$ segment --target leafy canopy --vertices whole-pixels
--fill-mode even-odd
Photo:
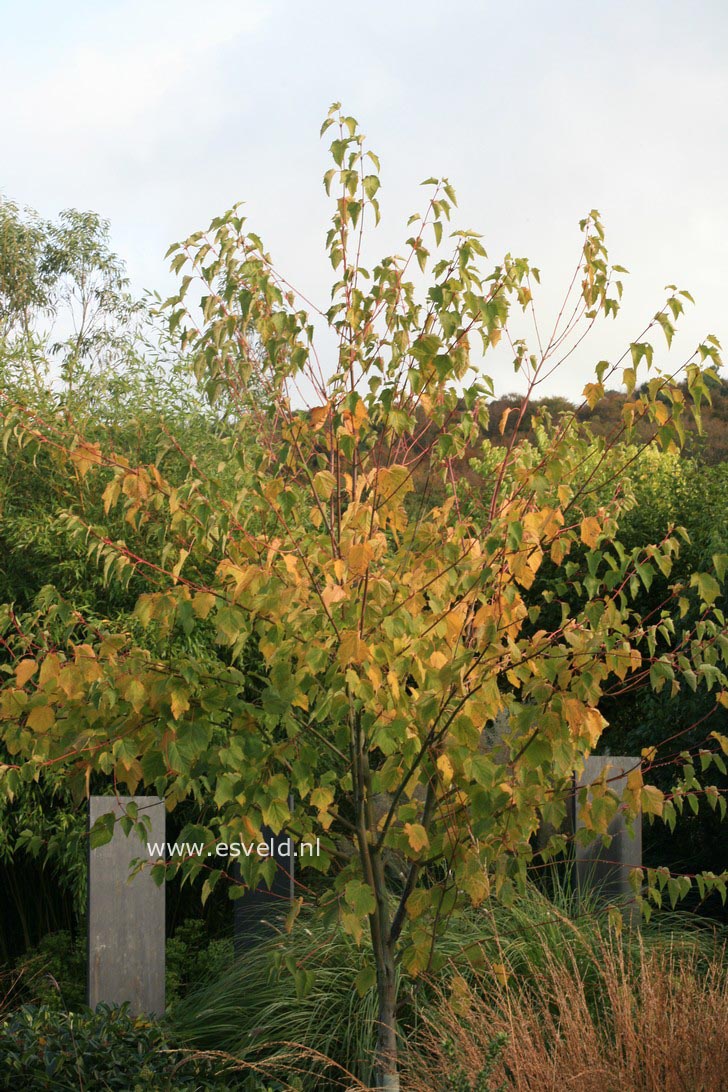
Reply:
[[[671,286],[665,305],[618,362],[600,362],[583,395],[590,407],[605,397],[605,383],[619,376],[630,394],[613,435],[595,438],[574,414],[535,417],[533,437],[494,447],[485,437],[492,386],[481,362],[502,341],[528,388],[516,420],[541,382],[600,319],[617,316],[622,289],[619,267],[610,265],[598,212],[584,218],[577,274],[552,333],[535,352],[514,333],[514,315],[531,316],[539,271],[509,254],[491,267],[479,236],[450,226],[456,197],[448,180],[428,179],[426,209],[412,218],[403,256],[388,256],[368,269],[361,264],[364,225],[379,218],[379,160],[366,146],[356,123],[335,105],[326,121],[334,164],[324,177],[334,208],[326,245],[335,277],[329,307],[315,310],[283,278],[237,206],[170,251],[180,290],[167,303],[170,327],[211,400],[222,399],[228,424],[217,468],[201,468],[190,450],[181,481],[155,460],[134,463],[99,437],[59,437],[25,404],[5,410],[5,444],[34,453],[50,449],[77,490],[65,521],[113,583],[144,578],[132,621],[102,620],[92,625],[52,593],[22,618],[6,611],[2,634],[7,658],[0,713],[9,760],[0,773],[10,795],[50,765],[65,768],[80,795],[96,770],[133,794],[143,788],[163,793],[170,809],[186,798],[215,806],[206,824],[183,835],[210,844],[256,838],[263,824],[323,844],[312,865],[333,874],[325,902],[357,940],[369,924],[380,985],[396,952],[413,975],[437,963],[437,939],[461,905],[514,896],[534,855],[533,835],[543,822],[558,830],[565,816],[572,772],[598,744],[606,725],[598,706],[606,690],[647,678],[655,690],[695,681],[727,705],[725,620],[719,606],[726,559],[670,589],[663,607],[642,618],[633,603],[659,573],[668,578],[682,541],[677,530],[646,546],[624,547],[619,525],[635,500],[626,475],[636,423],[650,422],[650,439],[666,450],[681,444],[686,414],[697,414],[719,359],[716,339],[706,338],[678,377],[658,368],[649,332],[661,326],[668,344],[688,294]],[[671,795],[645,784],[637,768],[621,807],[670,820],[686,781]],[[604,833],[620,802],[604,784],[582,811],[587,834]],[[204,879],[205,897],[225,873],[214,859],[195,858],[167,865]],[[273,862],[250,857],[240,863],[245,883],[272,878]],[[337,352],[331,368],[318,356],[316,322],[333,334]],[[250,693],[250,656],[262,666],[257,693]],[[546,857],[565,848],[565,835],[556,833],[543,851]],[[102,499],[103,513],[88,519],[88,498]],[[681,627],[682,603],[697,607],[689,626]],[[128,531],[111,535],[107,524],[120,514]],[[726,738],[714,733],[709,753],[728,749]],[[145,529],[143,553],[131,545]],[[302,390],[316,392],[302,409]]]

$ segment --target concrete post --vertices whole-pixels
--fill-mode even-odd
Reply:
[[[629,881],[629,871],[642,866],[642,836],[641,815],[628,824],[622,811],[618,811],[609,826],[608,832],[613,838],[608,847],[598,839],[586,845],[575,844],[575,859],[577,891],[582,894],[593,893],[602,901],[619,903],[634,910],[634,893]],[[586,760],[584,772],[576,782],[576,789],[595,783],[605,770],[608,786],[618,797],[625,790],[628,772],[640,766],[640,758],[624,756],[591,756]],[[576,801],[576,831],[582,827],[578,812],[578,801]]]
[[[102,815],[111,812],[117,817],[112,840],[105,845],[89,850],[88,895],[88,1003],[93,1008],[100,1002],[121,1004],[129,1001],[131,1014],[150,1013],[163,1014],[165,1007],[165,885],[156,885],[147,866],[130,880],[129,876],[132,859],[148,857],[146,843],[161,843],[165,842],[166,816],[163,802],[158,796],[134,797],[91,796],[89,803],[89,828]],[[137,805],[139,817],[149,816],[152,828],[142,842],[133,830],[127,838],[118,820],[132,800]]]

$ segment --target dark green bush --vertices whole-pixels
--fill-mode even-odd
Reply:
[[[43,1005],[53,1009],[79,1011],[86,1005],[87,941],[82,934],[74,938],[66,929],[42,937],[38,944],[16,959],[12,969],[18,976],[14,1005],[25,1004]],[[233,959],[233,942],[231,938],[210,938],[206,924],[202,919],[190,919],[182,923],[166,944],[166,989],[167,1003],[172,1004],[198,985],[223,973]]]
[[[232,937],[210,938],[207,923],[201,919],[191,919],[183,922],[176,930],[174,936],[168,939],[166,945],[166,990],[167,1004],[171,1005],[178,999],[186,996],[190,989],[210,979],[221,975],[234,958]]]
[[[87,944],[85,936],[72,937],[68,931],[62,930],[44,936],[38,944],[15,962],[15,970],[21,975],[19,1002],[41,1006],[56,1010],[62,1009],[75,1011],[84,1008],[86,1000],[86,982]]]
[[[235,1075],[217,1075],[214,1063],[170,1048],[164,1030],[146,1018],[132,1019],[126,1006],[116,1007],[101,1005],[94,1011],[87,1009],[77,1013],[62,1012],[43,1006],[22,1006],[0,1025],[0,1057],[3,1061],[1,1080],[3,1089],[29,1088],[36,1092],[77,1092],[80,1088],[103,1092],[176,1092],[182,1090],[200,1092],[235,1088]]]

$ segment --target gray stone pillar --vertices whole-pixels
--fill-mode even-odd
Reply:
[[[577,890],[580,894],[593,893],[604,903],[617,903],[625,907],[631,917],[635,910],[634,893],[629,881],[629,871],[642,866],[642,837],[641,814],[631,823],[626,822],[623,811],[619,810],[609,825],[608,832],[613,839],[607,847],[599,838],[586,845],[575,844],[575,862]],[[593,784],[606,771],[607,786],[619,797],[625,790],[628,772],[640,766],[640,759],[634,756],[590,756],[586,761],[584,772],[576,782],[576,789]],[[575,827],[578,832],[581,827],[578,798],[575,802],[576,820]]]
[[[104,845],[89,850],[88,897],[88,1003],[93,1008],[100,1002],[121,1004],[129,1001],[131,1014],[150,1013],[163,1014],[165,1007],[165,885],[156,885],[147,866],[130,879],[131,860],[138,859],[163,860],[165,853],[148,855],[147,843],[165,843],[166,817],[163,801],[157,796],[91,796],[89,802],[89,828],[101,816],[110,812],[117,816],[112,839]],[[148,833],[142,841],[133,830],[126,836],[119,821],[130,801],[137,805],[139,819],[147,815],[152,822]]]

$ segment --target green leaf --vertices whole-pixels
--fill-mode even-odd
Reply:
[[[290,819],[290,812],[286,800],[282,799],[272,799],[262,806],[261,811],[263,822],[273,830],[274,834],[278,834],[285,825]]]
[[[373,965],[365,965],[358,973],[355,979],[354,983],[357,993],[360,997],[364,997],[376,984],[376,971]]]
[[[376,907],[374,893],[369,885],[360,880],[351,880],[346,885],[344,891],[346,901],[356,915],[361,916],[373,914]]]
[[[699,595],[702,602],[708,606],[713,604],[721,591],[720,586],[713,576],[708,573],[694,573],[691,577],[690,586],[697,586]]]
[[[113,837],[115,826],[115,817],[113,813],[108,813],[98,817],[89,832],[89,841],[91,849],[98,848],[110,842]]]
[[[724,581],[726,570],[728,567],[728,554],[721,553],[712,555],[712,560],[718,579],[721,583]]]

